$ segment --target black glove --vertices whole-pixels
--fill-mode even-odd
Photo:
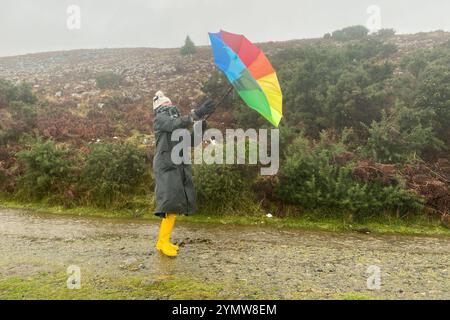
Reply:
[[[203,103],[199,108],[194,111],[198,118],[201,119],[208,115],[212,114],[215,110],[215,103],[210,99],[209,99]]]

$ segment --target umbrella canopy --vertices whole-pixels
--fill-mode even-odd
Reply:
[[[235,34],[223,31],[217,33],[209,33],[215,63],[220,70],[222,70],[228,79],[248,106],[257,111],[277,128],[282,117],[282,93],[276,73],[263,51],[257,47],[242,35]]]

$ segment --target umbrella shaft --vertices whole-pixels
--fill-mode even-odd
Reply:
[[[233,90],[233,86],[231,85],[230,85],[228,90],[224,96],[219,100],[220,101],[216,103],[215,108],[216,108],[221,105]],[[205,119],[206,120],[208,120],[211,115],[212,114],[208,115]]]

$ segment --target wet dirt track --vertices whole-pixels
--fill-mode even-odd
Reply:
[[[173,237],[175,242],[181,242],[180,255],[175,259],[166,258],[153,251],[159,225],[157,221],[100,219],[38,214],[14,210],[0,209],[0,279],[15,276],[28,276],[43,272],[64,272],[69,265],[75,265],[94,274],[139,277],[146,281],[163,277],[182,276],[193,278],[203,283],[221,283],[225,289],[218,298],[259,296],[265,298],[297,299],[306,298],[337,298],[352,295],[368,297],[398,299],[450,299],[450,237],[379,236],[356,234],[341,234],[298,230],[202,224],[177,223]],[[376,291],[367,289],[368,267],[373,265],[381,269],[381,288]]]

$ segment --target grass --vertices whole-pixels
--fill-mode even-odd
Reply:
[[[349,294],[336,295],[335,298],[337,300],[375,300],[375,298],[371,296],[362,295],[358,294],[348,293]]]
[[[0,196],[0,207],[12,209],[17,209],[30,210],[42,213],[50,213],[64,215],[70,215],[92,217],[119,218],[125,219],[140,218],[157,220],[158,218],[149,212],[145,212],[141,209],[106,209],[93,207],[83,206],[68,208],[58,205],[50,205],[44,201],[38,202],[23,202],[5,198]]]
[[[414,217],[403,219],[386,216],[375,219],[375,218],[357,222],[350,222],[343,218],[335,217],[312,217],[307,214],[299,217],[273,218],[268,218],[265,216],[256,217],[250,216],[218,216],[212,215],[208,216],[202,215],[187,218],[183,217],[178,220],[189,220],[194,222],[205,223],[209,222],[214,223],[229,224],[266,226],[278,228],[287,228],[311,230],[318,230],[338,232],[357,232],[366,233],[368,230],[370,233],[381,234],[422,235],[433,236],[450,236],[450,230],[442,226],[438,219],[418,217]]]
[[[221,287],[217,285],[209,283],[207,284],[187,278],[172,278],[149,281],[138,277],[127,278],[88,276],[84,273],[81,282],[81,289],[68,289],[66,283],[68,275],[61,273],[41,273],[32,276],[24,277],[11,277],[4,279],[0,279],[0,300],[20,300],[24,299],[31,300],[40,299],[63,300],[92,300],[96,299],[109,300],[132,299],[173,299],[177,300],[196,299],[213,299],[218,297]]]
[[[227,299],[276,300],[281,298],[273,294],[263,294],[252,288],[242,288],[235,284],[230,287],[230,284],[199,281],[192,278],[169,276],[171,277],[161,277],[155,280],[151,280],[136,276],[132,277],[102,276],[83,273],[81,280],[81,285],[79,289],[67,289],[67,275],[63,273],[40,272],[31,276],[24,277],[16,276],[0,279],[0,300],[204,300]],[[380,299],[378,297],[353,293],[338,293],[329,295],[322,292],[311,292],[297,296],[295,295],[289,299],[301,300],[306,299],[321,299],[326,298],[336,300],[367,300]]]
[[[322,216],[317,213],[306,213],[300,216],[291,216],[283,218],[274,217],[268,218],[262,213],[258,215],[253,214],[247,215],[230,214],[228,215],[208,214],[204,213],[188,217],[180,216],[177,220],[182,222],[203,223],[252,226],[280,228],[289,228],[311,230],[318,230],[338,232],[354,232],[382,234],[389,234],[435,236],[450,236],[450,230],[441,225],[439,219],[422,216],[415,216],[407,218],[399,218],[388,215],[383,215],[379,217],[368,219],[361,221],[351,221],[348,217],[326,216]],[[36,212],[92,217],[103,217],[108,218],[131,219],[160,220],[149,209],[140,205],[138,209],[104,209],[88,207],[65,208],[61,206],[52,206],[45,202],[39,202],[25,203],[3,198],[0,198],[0,207],[16,209],[20,209],[31,210]]]

